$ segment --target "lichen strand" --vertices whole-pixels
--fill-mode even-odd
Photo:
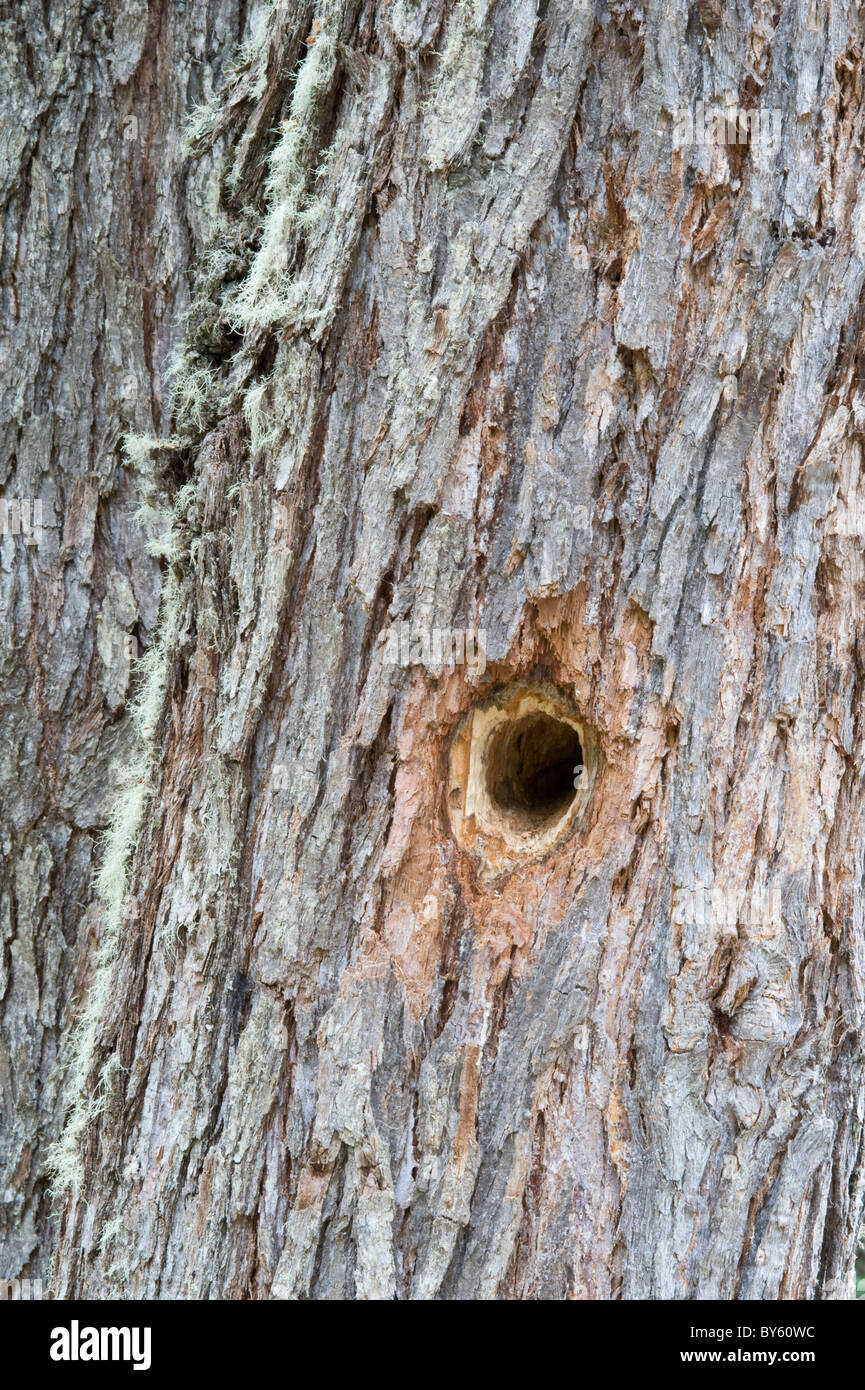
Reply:
[[[117,789],[117,805],[106,832],[96,892],[102,906],[99,950],[71,1048],[66,1081],[68,1119],[49,1159],[55,1192],[80,1190],[82,1137],[102,1109],[110,1071],[118,1064],[111,1054],[94,1084],[100,1022],[104,1014],[115,967],[127,888],[127,872],[153,789],[151,777],[156,755],[155,736],[163,701],[168,660],[177,637],[180,606],[177,580],[168,576],[156,641],[138,663],[139,693],[129,710],[139,749],[120,773]],[[315,38],[294,82],[290,116],[272,155],[266,192],[269,208],[262,227],[260,249],[231,309],[234,328],[270,326],[287,314],[289,291],[276,289],[286,278],[291,237],[299,226],[310,226],[310,204],[304,199],[310,157],[316,147],[317,117],[325,103],[336,71],[334,39],[315,23]],[[218,409],[216,368],[195,348],[181,345],[167,365],[170,402],[179,433],[166,440],[144,435],[129,435],[124,442],[129,463],[141,470],[157,451],[177,449],[185,439],[200,437]],[[139,509],[139,521],[158,533],[149,543],[150,552],[175,562],[179,557],[178,528],[195,484],[180,491],[170,517],[147,501]],[[260,380],[248,390],[244,406],[254,452],[275,442],[278,432],[263,407],[268,382]],[[218,104],[213,100],[193,113],[186,132],[186,153],[198,152],[217,125]],[[236,266],[231,256],[211,248],[205,255],[203,271],[212,291],[220,274]],[[237,68],[260,63],[267,26],[263,21],[258,38],[238,53]],[[248,94],[251,100],[262,93],[262,75]]]
[[[95,881],[95,895],[101,906],[99,942],[84,1003],[70,1046],[64,1083],[67,1117],[62,1133],[50,1153],[48,1163],[54,1193],[79,1192],[82,1173],[80,1148],[85,1131],[102,1110],[110,1070],[116,1065],[116,1057],[109,1056],[98,1078],[93,1074],[99,1053],[99,1032],[111,988],[127,896],[129,866],[154,789],[152,778],[159,746],[157,737],[163,706],[168,661],[177,638],[180,607],[178,585],[173,575],[169,575],[163,593],[158,633],[152,646],[142,656],[135,666],[137,693],[128,708],[136,747],[132,759],[121,768],[117,781],[115,807],[103,837],[101,864]],[[173,535],[190,499],[190,489],[181,490],[167,529]],[[178,542],[174,538],[163,543],[162,553],[178,556]]]
[[[139,1258],[126,1287],[140,1296],[806,1298],[847,1272],[860,1210],[861,1056],[851,1044],[863,1021],[861,664],[849,615],[863,599],[862,547],[825,531],[845,455],[845,497],[861,471],[857,354],[840,329],[856,321],[865,275],[859,158],[806,158],[817,132],[838,155],[849,135],[822,128],[856,15],[851,4],[815,37],[803,8],[772,31],[762,101],[788,105],[787,75],[806,60],[815,110],[785,122],[778,167],[799,171],[793,185],[759,151],[732,170],[723,150],[672,151],[665,114],[681,105],[685,72],[715,84],[745,73],[749,50],[732,9],[709,45],[683,0],[621,22],[554,0],[543,11],[505,0],[494,8],[393,8],[327,6],[299,76],[308,126],[279,135],[255,258],[234,303],[242,343],[224,366],[219,423],[192,452],[204,519],[194,562],[194,605],[175,643],[197,643],[160,752],[159,855],[135,857],[131,893],[148,905],[146,951],[121,940],[115,981],[129,1012],[97,1145],[84,1146],[84,1194],[65,1231],[61,1287],[104,1297],[115,1279],[97,1234],[119,1207]],[[462,719],[510,683],[556,691],[576,713],[589,768],[594,730],[598,760],[583,819],[543,854],[507,865],[506,891],[486,880],[448,826],[448,751]],[[430,629],[485,629],[484,675],[386,662],[387,629],[404,621]],[[671,909],[681,894],[715,881],[735,887],[742,920],[696,924]],[[814,208],[837,235],[803,235]],[[767,887],[783,896],[782,914],[760,911]],[[298,225],[311,194],[328,210]]]
[[[112,809],[117,767],[131,759],[134,735],[125,712],[134,646],[150,647],[159,616],[160,572],[147,547],[148,533],[133,522],[143,472],[120,450],[123,435],[159,437],[169,434],[161,382],[162,363],[181,333],[192,262],[206,244],[223,137],[217,135],[194,168],[184,169],[180,152],[182,115],[213,92],[251,8],[240,0],[45,7],[40,0],[21,0],[0,18],[0,108],[4,228],[0,275],[5,363],[0,384],[0,468],[6,497],[41,501],[45,528],[37,545],[9,535],[0,538],[0,628],[0,1114],[0,1276],[40,1279],[50,1289],[59,1209],[49,1198],[45,1158],[66,1117],[60,1076],[98,935],[100,911],[92,899],[100,836]],[[150,444],[134,460],[149,471]]]
[[[261,231],[260,246],[249,272],[232,305],[233,322],[239,329],[270,326],[290,319],[298,300],[290,294],[289,273],[293,248],[302,216],[311,210],[306,196],[312,171],[311,159],[318,151],[319,117],[326,107],[333,85],[337,68],[337,46],[333,34],[319,26],[316,36],[297,74],[284,130],[270,157],[266,194],[268,207]]]

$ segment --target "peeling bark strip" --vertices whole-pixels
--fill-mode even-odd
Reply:
[[[836,1298],[849,1277],[863,1197],[863,553],[849,526],[862,486],[865,218],[861,12],[853,0],[788,0],[778,5],[609,4],[323,0],[316,7],[274,3],[209,108],[196,113],[187,144],[203,160],[222,142],[220,204],[174,371],[178,471],[186,484],[175,506],[164,686],[147,753],[149,799],[126,868],[128,892],[82,1039],[60,1174],[71,1185],[57,1267],[57,1292],[87,1297],[478,1298]],[[729,106],[781,113],[779,142],[674,141],[676,112]],[[411,633],[484,632],[484,669],[388,659],[389,632],[406,623]],[[465,814],[472,786],[508,824],[507,857],[489,874],[453,819],[452,777]],[[513,690],[533,691],[532,724],[459,760],[459,733]],[[577,812],[556,769],[574,758]]]

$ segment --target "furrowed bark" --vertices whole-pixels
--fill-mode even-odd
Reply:
[[[46,1194],[46,1155],[63,1122],[61,1050],[87,983],[89,948],[99,936],[100,911],[91,905],[96,838],[106,825],[115,794],[114,764],[129,757],[130,735],[124,712],[135,646],[148,646],[158,617],[159,569],[131,515],[142,498],[141,479],[120,453],[123,434],[166,430],[169,413],[160,382],[166,354],[182,330],[190,261],[210,235],[209,204],[216,176],[213,152],[187,174],[180,155],[183,127],[192,104],[205,99],[240,35],[241,7],[233,0],[184,5],[127,0],[114,4],[0,5],[0,117],[4,130],[0,179],[5,231],[2,253],[3,368],[0,405],[3,493],[7,503],[25,501],[24,529],[7,518],[0,541],[0,842],[0,1279],[49,1275],[54,1227]],[[41,540],[36,533],[34,502],[42,508]]]
[[[113,883],[111,933],[75,1062],[79,1085],[57,1167],[70,1186],[56,1280],[62,1295],[245,1298],[825,1298],[845,1293],[861,1214],[863,942],[862,542],[856,531],[863,415],[862,15],[853,3],[609,5],[323,0],[315,9],[275,4],[258,47],[195,134],[197,154],[226,142],[219,237],[204,264],[179,376],[188,437],[158,654],[126,878]],[[585,800],[566,834],[543,849],[471,820],[457,742],[527,687],[542,709],[570,710],[584,744]],[[778,116],[777,139],[729,145],[681,139],[681,113],[728,101]],[[484,632],[485,667],[388,658],[393,627]]]

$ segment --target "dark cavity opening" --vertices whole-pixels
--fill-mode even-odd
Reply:
[[[512,820],[522,822],[525,828],[539,829],[562,816],[575,797],[584,771],[583,752],[577,732],[570,725],[544,713],[533,713],[499,727],[492,736],[487,756],[487,789],[493,803]]]

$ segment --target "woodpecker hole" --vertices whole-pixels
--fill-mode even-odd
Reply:
[[[573,726],[544,713],[538,712],[501,725],[492,734],[487,752],[487,790],[493,805],[519,829],[536,830],[560,818],[575,798],[584,765],[583,753],[579,735]]]
[[[481,877],[488,879],[513,868],[519,863],[544,857],[570,833],[588,802],[597,762],[596,739],[568,700],[553,686],[509,686],[474,707],[457,731],[451,747],[447,807],[456,843],[481,860]]]

